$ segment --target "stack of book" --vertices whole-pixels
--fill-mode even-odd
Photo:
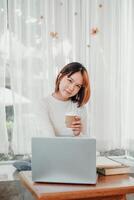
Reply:
[[[101,156],[97,156],[96,164],[97,170],[97,172],[104,175],[108,175],[123,174],[128,174],[130,170],[129,167],[129,166],[123,164],[112,159],[108,157]]]

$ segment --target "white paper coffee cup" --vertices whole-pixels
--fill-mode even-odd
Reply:
[[[65,117],[65,123],[67,128],[70,128],[72,124],[75,120],[76,115],[74,114],[66,114]]]

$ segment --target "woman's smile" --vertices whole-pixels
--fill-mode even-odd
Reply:
[[[69,95],[73,94],[72,93],[72,91],[68,91],[67,89],[63,90]]]

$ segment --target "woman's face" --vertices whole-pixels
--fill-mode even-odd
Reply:
[[[59,89],[58,93],[59,97],[63,100],[67,100],[71,97],[75,96],[79,91],[82,86],[83,82],[83,78],[81,72],[77,72],[73,74],[69,77],[67,76],[69,75],[65,75],[61,80],[59,85]]]

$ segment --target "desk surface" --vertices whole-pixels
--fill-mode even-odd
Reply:
[[[36,183],[32,182],[31,175],[31,171],[28,171],[24,172],[20,172],[19,174],[21,182],[22,182],[25,186],[38,200],[61,199],[90,199],[96,199],[100,200],[103,196],[103,199],[110,199],[108,200],[116,199],[125,200],[126,198],[126,194],[133,193],[134,193],[134,178],[129,176],[130,175],[124,175],[104,176],[100,176],[99,175],[98,180],[96,185],[82,185],[64,184],[60,184],[40,183]]]

